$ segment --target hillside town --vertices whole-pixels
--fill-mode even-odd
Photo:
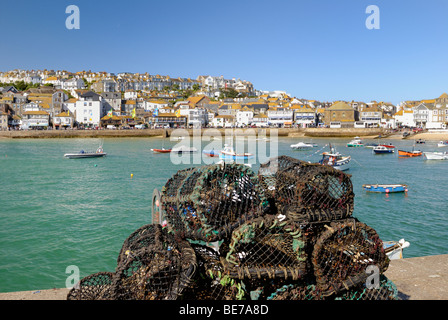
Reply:
[[[203,127],[228,128],[263,127],[295,127],[364,128],[379,127],[393,129],[404,127],[428,129],[445,129],[448,122],[448,94],[444,93],[438,97],[415,101],[403,101],[396,105],[381,101],[321,101],[294,97],[283,91],[266,91],[255,89],[251,82],[235,78],[226,79],[222,76],[200,75],[196,79],[134,73],[117,73],[84,71],[76,72],[48,70],[16,70],[0,72],[0,130],[134,129],[155,128],[180,128]]]

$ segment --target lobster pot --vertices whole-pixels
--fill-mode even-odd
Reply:
[[[332,222],[328,227],[326,231],[322,232],[315,245],[312,256],[312,260],[316,282],[321,289],[326,290],[329,294],[350,288],[365,283],[367,278],[371,274],[370,268],[378,268],[378,272],[381,274],[388,268],[389,260],[384,251],[382,242],[375,230],[365,224],[360,222],[355,219],[347,219],[343,221]]]
[[[196,254],[197,260],[197,270],[196,275],[188,288],[186,288],[183,296],[182,297],[183,300],[240,300],[247,297],[247,294],[243,283],[237,279],[232,279],[224,274],[223,270],[223,266],[220,260],[219,253],[213,249],[207,246],[195,244],[191,244]]]
[[[119,265],[112,280],[112,300],[174,300],[178,298],[182,295],[184,289],[189,286],[191,279],[194,275],[196,270],[196,257],[193,250],[187,241],[182,240],[171,244],[167,247],[156,244],[143,247],[137,250]]]
[[[228,247],[226,248],[227,243],[222,243],[224,259],[223,258],[224,269],[224,273],[232,278],[245,279],[291,279],[295,280],[303,277],[307,272],[307,268],[306,239],[299,224],[289,220],[282,221],[272,216],[259,217],[248,221],[233,231]]]
[[[139,228],[129,235],[129,236],[124,242],[118,256],[117,262],[117,266],[126,261],[127,258],[132,256],[133,252],[137,251],[139,249],[152,245],[156,245],[166,250],[171,244],[175,242],[174,235],[169,233],[158,224],[149,224],[143,226]]]
[[[249,167],[238,164],[226,164],[225,166],[213,165],[198,167],[189,171],[183,171],[181,175],[177,174],[170,179],[162,190],[161,201],[162,211],[167,218],[169,227],[178,235],[184,238],[206,241],[215,241],[224,239],[237,226],[248,219],[262,214],[267,204],[266,200],[258,185],[258,178]]]
[[[313,164],[287,157],[282,156],[271,160],[260,167],[259,174],[260,184],[266,194],[269,198],[271,206],[275,207],[277,212],[287,216],[291,220],[303,222],[322,222],[346,218],[352,215],[354,207],[354,196],[352,183],[350,178],[351,176],[331,167],[318,164]]]
[[[67,296],[67,300],[111,300],[111,292],[113,273],[109,272],[100,272],[88,276],[80,280],[78,284],[70,290]]]
[[[378,288],[367,288],[365,284],[352,288],[334,299],[338,300],[398,300],[398,291],[394,283],[391,281],[384,275],[380,275],[380,279],[379,281]]]

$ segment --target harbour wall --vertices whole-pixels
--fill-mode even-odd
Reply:
[[[169,137],[172,135],[180,135],[179,132],[187,133],[191,136],[198,134],[198,130],[190,129],[142,129],[120,130],[34,130],[12,131],[0,131],[0,138],[9,138],[13,139],[34,138],[42,139],[47,138],[107,138],[130,137]],[[385,135],[386,132],[382,129],[376,128],[367,128],[363,129],[347,128],[336,129],[334,128],[281,128],[275,129],[265,128],[251,128],[245,129],[237,128],[233,129],[214,128],[210,129],[202,129],[200,133],[208,132],[219,132],[222,136],[229,135],[243,136],[262,135],[271,136],[271,133],[276,134],[280,137],[296,137],[300,136],[313,137],[353,137],[357,136],[361,137],[372,136]]]

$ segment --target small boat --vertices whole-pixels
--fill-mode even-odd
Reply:
[[[390,143],[388,144],[380,144],[380,146],[383,146],[387,148],[391,148],[392,149],[396,147],[394,146]]]
[[[424,152],[424,154],[427,160],[448,160],[448,152]]]
[[[330,152],[326,152],[322,153],[322,159],[318,162],[321,164],[325,165],[329,165],[338,170],[344,171],[349,169],[349,164],[351,160],[351,156],[347,156],[343,155],[336,151],[334,147],[330,144]]]
[[[171,149],[171,152],[174,153],[179,153],[177,154],[184,153],[196,153],[197,151],[197,149],[193,147],[190,147],[182,145],[182,146],[174,148]]]
[[[444,147],[448,146],[448,142],[446,141],[439,141],[437,145],[439,147]]]
[[[421,139],[419,139],[415,141],[415,143],[420,144],[424,144],[425,142],[425,140]]]
[[[178,140],[177,141],[185,139],[185,137],[183,136],[172,136],[171,135],[170,140],[174,141]]]
[[[232,147],[226,144],[224,145],[224,149],[220,151],[219,157],[220,159],[229,160],[239,160],[250,159],[254,157],[254,155],[250,153],[246,153],[238,154],[234,151]]]
[[[348,143],[347,142],[347,147],[363,147],[364,145],[361,139],[359,138],[361,137],[355,137],[355,138]]]
[[[171,151],[171,149],[167,149],[163,148],[161,149],[151,149],[151,151],[153,151],[155,153],[170,153]]]
[[[210,157],[217,157],[219,156],[219,152],[214,150],[203,150],[203,154],[204,154]]]
[[[403,249],[404,249],[410,246],[410,243],[404,239],[402,239],[397,242],[398,241],[383,241],[383,247],[387,256],[388,256],[390,260],[403,259]]]
[[[404,150],[398,150],[398,156],[401,157],[413,157],[422,156],[423,152],[419,150],[406,151]]]
[[[390,193],[407,192],[408,190],[408,186],[404,184],[366,184],[362,185],[363,189],[368,192],[383,193]]]
[[[395,153],[393,148],[388,148],[382,145],[380,145],[378,146],[373,148],[373,152],[376,154]]]
[[[378,144],[372,143],[367,143],[369,144],[365,144],[364,147],[369,148],[373,148],[378,146]]]
[[[309,144],[301,142],[298,142],[300,143],[290,145],[291,148],[295,150],[308,150],[313,148],[314,147],[313,144]]]
[[[77,153],[68,153],[64,154],[64,157],[71,159],[84,158],[93,158],[102,157],[107,155],[108,154],[104,152],[102,147],[101,146],[94,152],[87,152],[83,150]]]

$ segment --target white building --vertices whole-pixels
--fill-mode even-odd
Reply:
[[[253,111],[249,110],[245,110],[244,107],[242,110],[238,110],[236,114],[236,126],[247,126],[251,124],[253,120],[253,115],[254,115]]]
[[[292,124],[293,120],[293,110],[285,108],[271,108],[273,109],[268,109],[267,114],[267,115],[269,119],[269,123],[280,127],[293,125]]]
[[[85,126],[91,126],[95,127],[100,125],[100,119],[107,113],[105,104],[103,102],[102,96],[91,91],[89,91],[80,95],[79,99],[76,103],[76,120],[79,124],[83,124]]]
[[[402,126],[415,127],[414,114],[413,110],[410,110],[405,108],[395,113],[393,116],[395,120],[395,124],[398,126]]]
[[[70,79],[62,80],[60,81],[61,89],[65,90],[69,90],[69,91],[73,89],[77,90],[78,89],[83,89],[85,88],[85,84],[83,80],[79,78],[72,78]]]
[[[299,127],[304,128],[312,126],[316,124],[316,115],[315,111],[310,108],[306,107],[302,107],[304,108],[298,108],[294,109],[294,124],[295,124]]]

